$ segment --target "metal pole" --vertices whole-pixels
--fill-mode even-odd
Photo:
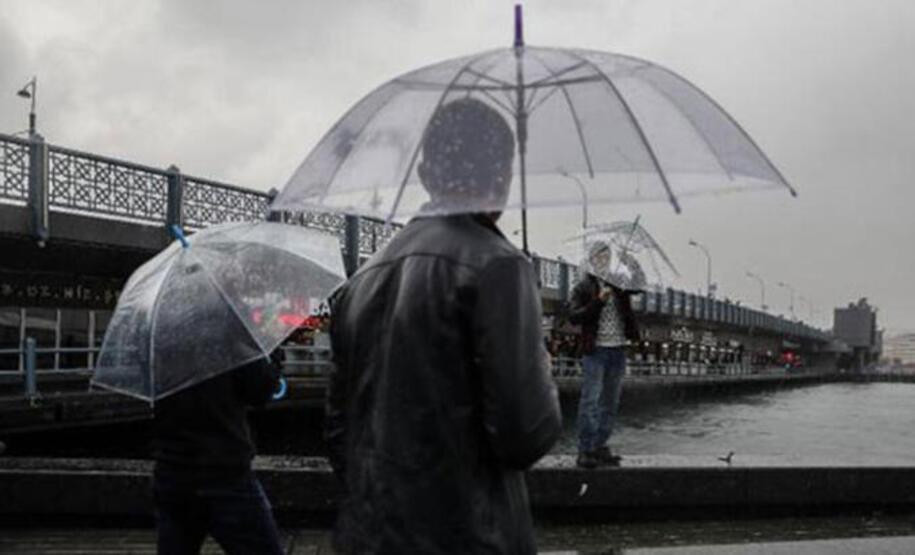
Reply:
[[[180,228],[184,227],[183,206],[183,196],[185,185],[185,180],[179,169],[176,165],[171,165],[167,170],[167,195],[166,218],[165,224],[166,230],[170,229],[174,224]]]
[[[90,309],[89,313],[88,332],[87,336],[89,350],[87,361],[88,365],[87,368],[90,369],[94,367],[95,351],[94,353],[95,343],[96,321],[96,312]]]
[[[705,255],[707,259],[707,295],[710,299],[711,295],[711,281],[712,263],[710,254],[707,248],[703,245],[699,243],[694,240],[690,239],[689,245],[696,247],[702,250]]]
[[[40,247],[44,246],[49,237],[49,188],[48,171],[49,167],[48,148],[42,136],[36,133],[31,133],[29,141],[29,168],[28,183],[29,187],[28,200],[30,215],[31,231]]]
[[[578,177],[569,173],[564,170],[560,170],[559,174],[574,181],[579,188],[582,198],[582,230],[586,230],[588,226],[588,197],[586,189],[584,185]]]
[[[32,86],[31,103],[29,118],[29,127],[30,135],[36,134],[37,122],[36,110],[37,94],[37,76],[33,76],[31,83]]]
[[[25,341],[24,352],[25,380],[24,384],[25,388],[25,396],[33,400],[37,395],[36,366],[36,342],[34,338],[28,337]]]
[[[55,336],[54,370],[60,370],[60,359],[61,337],[61,322],[62,316],[61,309],[57,308],[56,311]]]
[[[524,77],[522,59],[524,49],[523,32],[522,6],[518,3],[515,7],[515,35],[513,44],[516,61],[516,109],[515,113],[519,160],[521,195],[522,241],[524,254],[529,255],[526,202],[527,198],[526,183],[526,152],[527,130],[527,114],[525,110]]]
[[[356,216],[348,215],[345,218],[345,237],[344,246],[346,256],[344,262],[348,275],[355,273],[359,266],[360,246],[360,218]]]
[[[19,341],[19,345],[21,346],[25,344],[27,321],[27,313],[25,308],[20,308],[20,318]],[[20,356],[18,372],[24,372],[24,358]]]

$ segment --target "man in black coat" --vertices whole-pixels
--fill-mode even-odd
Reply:
[[[536,549],[523,472],[551,448],[561,431],[557,392],[551,378],[541,330],[541,306],[532,265],[497,229],[497,212],[416,217],[344,285],[332,299],[331,337],[336,367],[330,383],[325,427],[332,466],[344,485],[334,542],[340,552],[405,553],[534,553]],[[436,113],[426,133],[419,175],[431,198],[428,211],[459,212],[471,195],[483,206],[504,203],[510,182],[514,143],[511,130],[499,114],[478,100],[462,99],[444,104]]]
[[[279,385],[281,355],[276,353],[269,359],[263,358],[190,387],[156,402],[153,426],[154,489],[158,534],[158,553],[165,555],[198,553],[207,534],[211,535],[227,553],[283,554],[278,532],[269,503],[259,482],[250,467],[255,451],[247,419],[248,407],[266,404]]]
[[[631,304],[631,295],[639,292],[618,287],[608,281],[612,252],[609,245],[601,241],[595,241],[588,248],[586,270],[582,279],[573,290],[571,298],[570,322],[581,325],[582,380],[578,416],[578,467],[594,468],[600,465],[617,466],[621,457],[612,453],[607,443],[612,434],[614,421],[618,413],[626,367],[625,346],[628,341],[637,342],[641,339]],[[633,261],[626,259],[633,271],[642,272]]]

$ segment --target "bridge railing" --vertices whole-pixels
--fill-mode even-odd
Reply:
[[[29,141],[16,137],[0,135],[0,199],[24,205],[28,200],[29,156]]]
[[[223,222],[260,220],[266,218],[272,194],[182,174],[176,166],[163,169],[46,144],[38,134],[26,139],[0,134],[0,201],[28,205],[33,212],[33,232],[40,241],[48,238],[48,210],[68,211],[153,225],[177,224],[196,229]],[[799,322],[794,322],[724,300],[713,299],[667,288],[637,296],[634,308],[639,313],[668,315],[753,329],[805,339],[828,341],[828,334]],[[332,233],[341,239],[348,270],[353,271],[362,261],[380,248],[400,227],[375,220],[330,213],[274,214],[275,219]],[[578,274],[578,267],[565,261],[534,257],[544,296],[565,302]]]
[[[18,394],[30,400],[39,397],[39,378],[48,375],[71,375],[87,378],[91,375],[93,363],[98,354],[99,348],[39,348],[30,337],[20,349],[0,349],[0,356],[10,356],[21,357],[23,363],[20,370],[0,371],[0,378],[5,378],[5,389],[10,389],[10,378],[22,384]],[[741,376],[781,370],[777,367],[754,365],[744,362],[730,362],[726,363],[704,362],[651,361],[631,359],[627,361],[626,376],[659,377],[680,376],[684,377]],[[329,346],[312,346],[284,345],[283,349],[285,357],[284,374],[289,377],[326,379],[333,369],[332,352]],[[581,379],[582,370],[579,357],[557,356],[552,358],[552,376],[557,379]],[[86,355],[89,364],[69,367],[60,363],[61,357],[69,354]],[[38,360],[41,355],[54,357],[54,367],[41,367]]]

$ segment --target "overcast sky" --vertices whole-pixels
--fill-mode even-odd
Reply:
[[[831,308],[865,296],[880,308],[879,324],[892,330],[915,329],[915,263],[911,209],[915,204],[915,3],[908,0],[566,0],[525,1],[527,43],[545,46],[573,46],[626,53],[659,63],[685,76],[721,103],[748,131],[801,194],[797,199],[771,192],[685,201],[683,215],[675,216],[668,206],[630,206],[595,212],[591,217],[621,219],[639,214],[680,268],[683,288],[694,290],[705,284],[705,258],[686,243],[692,237],[708,246],[713,256],[713,278],[727,296],[758,306],[759,287],[745,275],[749,269],[765,278],[767,302],[777,312],[787,313],[789,292],[775,283],[788,282],[820,311],[816,324],[831,324]],[[10,133],[26,128],[28,105],[13,93],[35,73],[39,79],[39,128],[49,142],[162,167],[175,163],[185,172],[261,189],[281,186],[321,136],[346,109],[381,82],[421,65],[510,43],[512,27],[510,0],[184,1],[0,0],[0,131]],[[578,211],[532,214],[533,250],[555,255],[560,237],[578,225]],[[796,312],[808,320],[809,306],[796,299]]]

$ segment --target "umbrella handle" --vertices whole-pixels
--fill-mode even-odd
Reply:
[[[285,377],[280,376],[280,383],[279,388],[272,396],[272,400],[277,400],[282,399],[286,395],[288,387]]]
[[[171,234],[179,241],[181,242],[183,248],[189,248],[189,243],[181,227],[176,224],[172,224],[170,227]]]

